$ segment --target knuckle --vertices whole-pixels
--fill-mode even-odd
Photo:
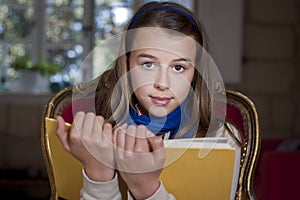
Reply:
[[[136,153],[143,153],[144,151],[145,150],[141,147],[136,147],[135,150]]]
[[[135,158],[135,154],[133,152],[129,151],[125,151],[124,156],[124,160],[133,160]]]
[[[57,129],[56,134],[58,137],[62,135],[62,131],[59,129]]]
[[[136,126],[134,125],[129,125],[127,129],[127,132],[135,132],[136,130]]]
[[[77,141],[78,139],[78,134],[80,134],[76,131],[72,131],[69,136],[70,141]]]

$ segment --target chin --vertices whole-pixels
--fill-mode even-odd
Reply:
[[[149,114],[152,116],[160,118],[166,117],[170,112],[171,111],[167,111],[169,110],[164,107],[160,106],[153,105],[155,106],[151,106],[151,108],[149,110]]]

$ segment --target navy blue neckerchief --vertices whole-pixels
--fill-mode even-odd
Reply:
[[[135,109],[130,106],[129,109],[129,118],[127,121],[128,124],[140,125],[144,125],[153,133],[157,135],[162,135],[168,132],[170,133],[169,139],[172,139],[178,131],[180,125],[182,121],[181,106],[179,106],[173,111],[165,117],[160,118],[152,116],[151,118],[147,115],[139,115]]]

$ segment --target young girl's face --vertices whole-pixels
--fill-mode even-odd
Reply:
[[[187,96],[190,90],[192,80],[194,75],[194,71],[196,52],[196,46],[194,40],[187,36],[172,35],[163,30],[150,28],[148,29],[138,30],[135,36],[132,47],[133,50],[130,54],[129,62],[131,81],[135,96],[136,96],[140,107],[142,111],[157,117],[163,117],[175,110],[184,100]]]

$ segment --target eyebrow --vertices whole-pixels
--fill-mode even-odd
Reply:
[[[149,58],[153,59],[158,60],[158,58],[152,55],[148,54],[141,53],[143,54],[139,54],[138,57],[142,57]],[[186,58],[182,57],[184,58],[180,58],[172,60],[173,61],[181,61],[190,62],[191,64],[191,59],[190,58]]]
[[[189,58],[179,58],[174,60],[175,61],[182,61],[191,62],[191,59]]]
[[[139,54],[138,57],[144,57],[158,60],[158,58],[152,55],[148,54]]]

